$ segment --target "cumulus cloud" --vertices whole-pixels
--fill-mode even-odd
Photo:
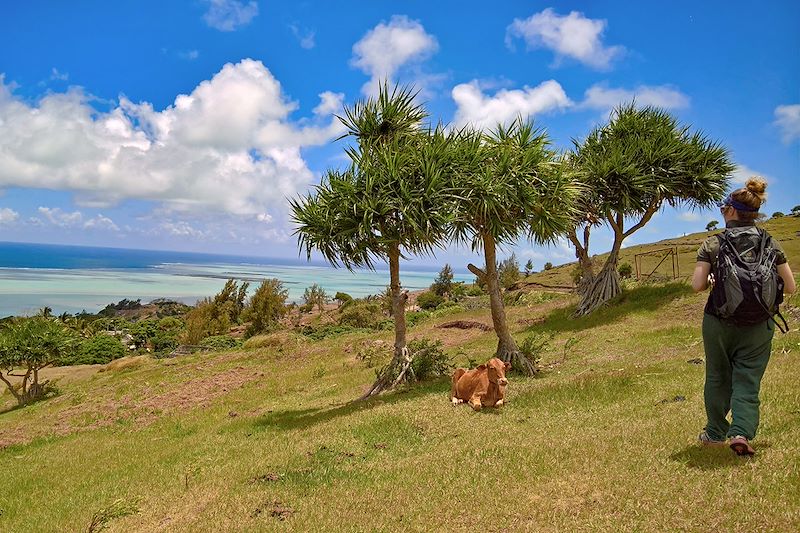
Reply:
[[[781,105],[777,107],[774,112],[776,118],[775,123],[781,131],[783,142],[787,144],[797,139],[800,139],[800,104],[795,104],[791,105]]]
[[[17,221],[19,217],[19,213],[9,208],[0,208],[0,225],[12,224]]]
[[[71,212],[66,212],[59,208],[39,207],[38,210],[39,214],[52,224],[61,227],[75,227],[80,225],[83,221],[83,217],[82,213],[78,211]]]
[[[420,23],[405,16],[394,15],[388,23],[382,22],[365,34],[363,38],[354,44],[351,64],[371,76],[369,81],[362,88],[364,95],[373,95],[377,93],[380,84],[385,78],[391,83],[400,69],[409,64],[419,63],[429,57],[438,50],[438,43],[435,37],[427,33]]]
[[[568,108],[572,103],[559,83],[554,80],[545,81],[535,87],[526,87],[514,90],[502,89],[491,95],[484,93],[479,81],[473,80],[472,82],[458,85],[453,88],[451,94],[457,107],[454,119],[456,126],[472,124],[481,129],[493,128],[499,123],[507,123],[518,116],[527,117],[553,110]]]
[[[343,107],[344,95],[343,93],[335,93],[328,91],[319,94],[320,102],[318,106],[313,109],[314,114],[322,116],[326,116],[341,112]]]
[[[678,219],[689,222],[695,222],[700,220],[700,214],[696,212],[681,212],[677,214]]]
[[[641,85],[633,89],[611,88],[601,84],[596,84],[585,91],[584,99],[578,107],[608,111],[623,103],[628,103],[635,100],[638,105],[647,106],[654,106],[666,109],[679,109],[688,107],[690,103],[689,97],[675,88],[668,86],[653,86]]]
[[[506,45],[511,49],[515,39],[520,38],[525,42],[528,49],[547,48],[556,53],[556,66],[565,58],[571,58],[596,69],[604,70],[610,68],[612,61],[622,55],[625,50],[623,46],[605,46],[602,41],[603,33],[607,25],[607,20],[586,18],[581,12],[573,11],[566,16],[558,15],[551,7],[526,19],[515,19],[508,27],[506,33]]]
[[[97,216],[86,221],[83,225],[84,229],[94,229],[110,231],[117,232],[121,229],[109,218],[99,213]]]
[[[244,2],[237,0],[205,0],[208,5],[208,9],[203,17],[206,23],[211,27],[221,31],[233,31],[249,23],[259,12],[257,1]]]
[[[306,188],[314,177],[300,154],[304,147],[326,143],[341,133],[341,124],[333,118],[318,115],[311,119],[292,121],[289,116],[298,106],[284,96],[279,82],[261,62],[247,59],[235,64],[226,64],[214,77],[199,84],[190,94],[177,95],[173,104],[158,112],[147,102],[135,103],[122,96],[117,106],[103,113],[90,106],[90,98],[79,89],[48,94],[35,104],[16,98],[0,76],[0,187],[21,187],[72,190],[81,206],[109,206],[123,199],[132,198],[161,202],[169,211],[198,212],[225,212],[240,216],[254,216],[263,212],[285,209],[284,198]],[[330,110],[339,96],[322,93],[320,113]]]

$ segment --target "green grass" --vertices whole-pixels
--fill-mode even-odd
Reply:
[[[478,413],[449,405],[447,380],[433,381],[361,402],[353,402],[375,375],[354,359],[361,342],[390,338],[391,332],[346,334],[320,340],[287,338],[287,346],[266,342],[250,349],[150,361],[142,366],[65,383],[59,397],[0,414],[0,438],[25,441],[0,449],[0,531],[86,531],[95,516],[106,520],[106,531],[677,531],[800,531],[800,347],[798,297],[791,298],[792,333],[778,336],[762,390],[762,417],[754,459],[737,458],[727,449],[703,449],[694,442],[704,422],[702,395],[703,365],[688,362],[702,356],[700,323],[705,295],[694,295],[681,283],[632,287],[613,305],[579,321],[568,318],[576,300],[571,296],[508,308],[509,322],[519,340],[533,331],[554,336],[541,360],[546,370],[538,378],[511,377],[507,406]],[[440,338],[459,364],[488,358],[496,345],[492,332],[437,329],[436,325],[456,319],[491,321],[485,308],[426,320],[410,330],[410,337]]]

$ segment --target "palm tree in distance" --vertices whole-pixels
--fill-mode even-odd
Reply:
[[[452,135],[441,128],[431,129],[422,122],[429,116],[423,107],[415,102],[416,93],[408,87],[394,87],[391,91],[384,82],[377,97],[360,101],[346,110],[340,119],[348,131],[340,138],[352,138],[356,143],[345,149],[351,164],[346,171],[329,170],[320,184],[304,197],[290,201],[300,247],[310,257],[313,250],[320,252],[333,266],[342,265],[349,269],[364,267],[373,269],[377,261],[388,261],[390,273],[390,287],[395,336],[393,358],[363,397],[374,395],[401,382],[409,371],[413,355],[407,350],[405,310],[408,292],[401,289],[399,260],[409,254],[428,254],[446,241],[449,226],[447,164]]]

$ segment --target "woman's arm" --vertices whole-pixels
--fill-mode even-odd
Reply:
[[[709,275],[711,271],[711,263],[702,261],[698,261],[695,268],[692,279],[692,287],[695,292],[699,292],[705,290],[709,285]]]
[[[796,282],[793,275],[788,263],[788,262],[777,266],[777,271],[779,275],[780,275],[784,282],[784,293],[793,294],[796,290]]]

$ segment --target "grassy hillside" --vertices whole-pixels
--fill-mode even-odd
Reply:
[[[698,248],[706,238],[719,232],[718,231],[689,234],[683,237],[662,240],[655,243],[625,247],[621,250],[619,263],[629,263],[635,269],[635,254],[652,253],[639,260],[645,275],[650,274],[657,266],[664,254],[658,251],[668,248],[677,248],[678,260],[675,269],[679,279],[688,279],[694,267]],[[766,229],[781,242],[789,257],[800,258],[800,217],[783,217],[765,221],[759,225]],[[550,270],[538,272],[527,277],[525,282],[547,286],[573,286],[572,275],[574,263],[556,267]],[[653,275],[673,275],[671,259],[667,258]],[[607,259],[607,254],[600,254],[594,259],[599,266]],[[800,262],[796,258],[795,263]]]
[[[511,377],[507,406],[478,413],[449,405],[447,381],[430,382],[361,403],[348,403],[370,384],[374,372],[355,358],[360,345],[391,335],[356,333],[316,342],[284,331],[255,349],[154,360],[117,361],[105,372],[87,372],[62,383],[60,396],[0,415],[0,531],[87,531],[94,520],[112,531],[674,531],[800,531],[800,342],[800,298],[790,299],[788,312],[792,333],[777,336],[762,391],[762,421],[754,459],[737,458],[727,449],[702,449],[694,441],[704,422],[702,346],[699,327],[705,295],[693,295],[684,283],[631,286],[615,304],[579,321],[568,318],[575,298],[566,294],[535,305],[509,307],[509,321],[518,339],[533,333],[553,335],[542,361],[545,370],[539,378]],[[426,321],[410,330],[410,337],[440,338],[457,364],[488,359],[496,342],[492,331],[437,329],[442,322],[461,318],[491,323],[487,309]],[[790,259],[800,257],[797,242],[783,237],[800,229],[797,218],[768,225],[785,243]]]

